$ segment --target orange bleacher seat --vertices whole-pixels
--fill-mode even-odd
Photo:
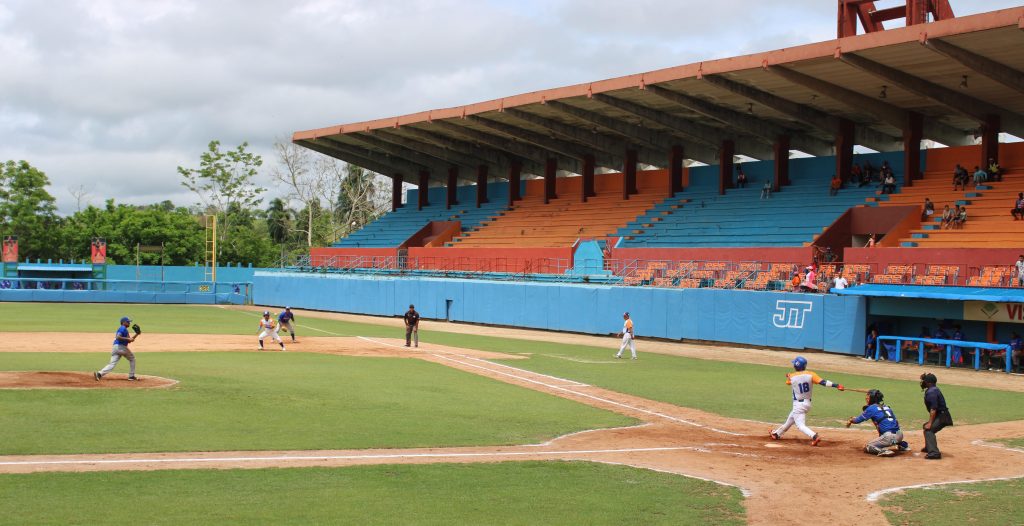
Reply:
[[[642,285],[644,280],[639,276],[626,276],[623,281],[624,284],[628,286],[635,286]]]
[[[705,262],[703,268],[705,270],[718,271],[722,271],[726,269],[728,264],[725,262]]]
[[[677,286],[679,288],[699,288],[701,285],[701,279],[685,278],[679,280]]]
[[[674,279],[670,278],[657,278],[653,281],[652,285],[658,287],[672,287]]]
[[[688,275],[689,278],[706,279],[714,279],[714,272],[710,270],[693,270]]]
[[[819,268],[818,274],[824,277],[832,277],[835,275],[837,267],[835,264],[822,264]]]

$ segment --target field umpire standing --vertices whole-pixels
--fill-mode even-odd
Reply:
[[[925,459],[941,459],[941,454],[938,448],[935,434],[945,427],[954,425],[942,392],[936,387],[937,379],[933,373],[925,373],[921,375],[920,387],[925,390],[924,401],[926,408],[929,412],[929,420],[923,424],[923,432],[926,446],[922,451],[927,453]]]
[[[414,305],[410,304],[409,309],[404,315],[404,320],[406,331],[406,347],[410,347],[411,342],[415,342],[415,347],[418,347],[418,326],[420,319],[419,313],[415,310]]]

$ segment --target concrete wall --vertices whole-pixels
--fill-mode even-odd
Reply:
[[[630,311],[639,336],[721,342],[772,347],[822,349],[835,353],[858,354],[862,351],[866,311],[864,298],[842,296],[708,289],[678,289],[436,279],[367,278],[329,274],[318,275],[260,271],[254,277],[254,302],[266,305],[282,305],[319,310],[398,317],[412,302],[425,318],[594,334],[611,334],[621,329],[623,311]]]

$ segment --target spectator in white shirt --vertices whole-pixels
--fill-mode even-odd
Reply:
[[[1018,260],[1015,264],[1016,272],[1016,277],[1018,286],[1024,286],[1024,255],[1020,255]]]
[[[838,275],[833,278],[833,290],[841,290],[847,288],[849,284],[846,278],[841,275]]]

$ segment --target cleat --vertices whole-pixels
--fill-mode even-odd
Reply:
[[[770,431],[769,434],[769,435],[772,440],[780,440],[781,438],[781,436],[774,431]]]
[[[619,355],[614,355],[614,358],[619,359],[621,359],[621,356]]]
[[[895,455],[895,452],[891,450],[887,449],[883,450],[882,450],[877,453],[877,456],[882,457],[892,456]]]
[[[820,444],[821,440],[820,436],[817,434],[815,434],[811,441],[811,446],[817,446]]]
[[[930,453],[925,456],[926,459],[941,459],[941,455],[940,453],[936,453],[932,454]]]
[[[135,376],[130,376],[126,379],[129,381],[137,381],[140,379]]]
[[[93,374],[94,380],[99,381],[101,378],[99,372],[94,372]]]
[[[910,447],[908,443],[904,441],[898,444],[898,450],[901,451],[909,451]]]

